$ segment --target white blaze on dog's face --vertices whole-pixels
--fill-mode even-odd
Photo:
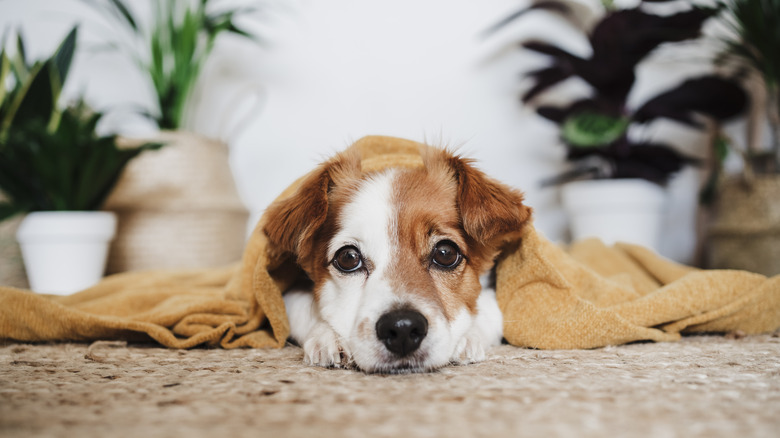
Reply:
[[[463,160],[442,151],[431,149],[424,153],[425,167],[412,169],[396,168],[365,174],[361,171],[356,157],[341,157],[326,165],[322,176],[301,193],[301,198],[274,207],[284,232],[268,225],[266,232],[274,242],[283,232],[301,233],[297,239],[288,242],[314,284],[314,314],[333,331],[345,360],[368,372],[389,372],[403,370],[429,370],[448,364],[462,354],[474,324],[481,287],[479,277],[491,266],[499,244],[511,233],[518,233],[531,212],[522,203],[522,195],[487,178]],[[282,224],[304,210],[308,204],[321,218],[303,218],[312,225]],[[324,189],[327,202],[312,199],[312,193]],[[309,348],[327,348],[313,341]],[[309,337],[316,337],[319,327]]]
[[[356,364],[362,369],[430,368],[448,363],[458,343],[472,323],[477,298],[481,290],[479,281],[484,255],[471,253],[461,229],[455,198],[455,182],[414,171],[390,170],[360,181],[338,213],[335,234],[328,240],[326,268],[315,281],[315,291],[321,315],[348,344],[347,348]],[[404,330],[399,325],[408,325],[410,336],[393,334],[393,330]]]

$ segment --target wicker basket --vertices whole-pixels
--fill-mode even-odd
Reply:
[[[708,267],[715,268],[741,269],[770,276],[780,274],[780,175],[759,175],[747,183],[743,178],[724,181],[716,209],[716,218],[709,232]]]
[[[16,232],[25,215],[19,215],[1,222],[0,223],[0,285],[27,289],[29,287],[24,266],[20,248],[16,238]]]
[[[239,198],[228,162],[228,148],[224,143],[186,132],[162,132],[159,139],[167,144],[157,151],[148,151],[130,162],[104,208],[118,214],[118,232],[110,250],[107,272],[112,273],[143,269],[196,268],[225,265],[240,260],[244,245],[248,212]]]

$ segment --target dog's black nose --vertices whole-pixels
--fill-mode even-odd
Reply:
[[[399,357],[404,357],[416,351],[427,334],[428,324],[427,319],[420,313],[413,310],[403,309],[389,312],[383,315],[378,321],[375,328],[378,339],[383,342],[387,349]]]

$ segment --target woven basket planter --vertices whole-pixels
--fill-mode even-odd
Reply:
[[[118,214],[118,231],[110,251],[107,269],[108,273],[147,269],[194,268],[220,266],[240,260],[244,245],[248,212],[239,197],[228,161],[228,147],[224,143],[186,132],[163,132],[158,139],[167,144],[159,150],[146,152],[129,163],[113,192],[105,204],[105,209]]]
[[[708,267],[714,268],[746,270],[770,276],[780,274],[780,175],[757,175],[754,180],[748,182],[741,178],[726,181],[722,184],[720,196],[717,202],[715,219],[709,231]]]
[[[19,245],[16,239],[16,233],[19,226],[25,215],[18,215],[0,223],[0,285],[21,288],[28,288],[29,286]]]

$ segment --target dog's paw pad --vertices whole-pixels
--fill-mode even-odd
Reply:
[[[459,343],[451,362],[455,364],[462,365],[480,362],[485,360],[486,356],[485,349],[479,337],[466,335]]]
[[[303,345],[305,363],[312,365],[324,367],[346,367],[349,363],[349,352],[342,346],[338,336],[331,328],[324,324],[319,324],[312,329]]]

